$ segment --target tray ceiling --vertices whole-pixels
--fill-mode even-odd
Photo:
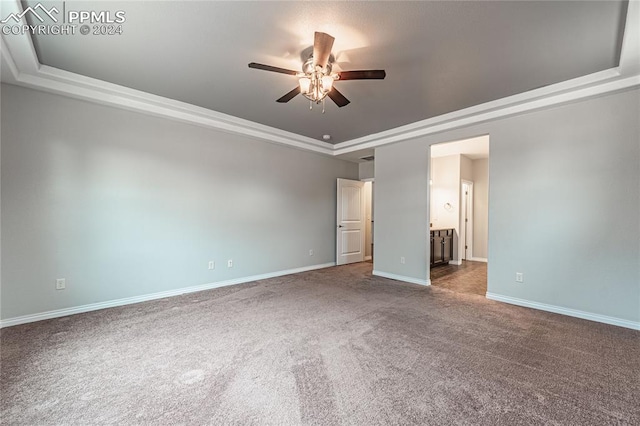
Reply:
[[[407,2],[68,2],[67,9],[126,11],[123,35],[36,35],[32,37],[40,63],[71,72],[180,101],[319,140],[328,133],[332,143],[342,142],[618,66],[627,4],[617,1]],[[297,85],[294,77],[249,69],[246,64],[253,61],[296,70],[300,69],[302,53],[312,44],[314,31],[324,31],[336,37],[334,70],[386,69],[386,80],[336,82],[336,86],[352,103],[340,109],[328,101],[324,115],[317,105],[310,112],[309,103],[301,95],[285,105],[274,101]],[[40,2],[48,6],[58,5],[62,11],[62,2]],[[24,7],[38,2],[25,2]]]

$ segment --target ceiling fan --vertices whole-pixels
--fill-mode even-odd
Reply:
[[[314,38],[313,53],[302,65],[302,72],[252,62],[247,65],[251,68],[297,76],[299,85],[276,101],[280,103],[287,103],[301,92],[310,102],[310,108],[314,103],[318,104],[322,102],[324,111],[324,100],[327,96],[336,103],[337,107],[343,107],[351,102],[333,86],[334,81],[349,80],[384,79],[386,75],[385,70],[372,70],[344,71],[332,73],[331,51],[335,38],[323,32],[315,32]]]

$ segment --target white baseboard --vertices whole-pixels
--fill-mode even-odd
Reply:
[[[430,279],[423,280],[411,277],[404,276],[388,273],[380,271],[373,270],[372,275],[378,276],[395,280],[400,281],[426,286],[430,286],[431,284]]]
[[[458,266],[462,264],[462,260],[452,260],[448,262],[451,265],[458,265]]]
[[[364,259],[366,261],[368,261],[372,259],[372,256],[365,256]]]
[[[487,263],[488,261],[488,259],[486,258],[475,257],[471,257],[467,260],[481,262]]]
[[[530,301],[523,299],[510,297],[487,292],[485,296],[489,299],[510,304],[546,311],[574,317],[632,329],[636,330],[640,330],[640,322],[636,322],[608,316],[581,311],[563,307]]]
[[[95,303],[74,307],[44,312],[0,320],[0,328],[8,327],[23,324],[98,310],[108,308],[121,306],[165,298],[222,287],[260,280],[298,273],[335,266],[335,262],[320,264],[280,271],[228,280],[155,293]]]

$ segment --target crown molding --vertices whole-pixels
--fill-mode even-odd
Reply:
[[[640,86],[640,1],[629,0],[619,67],[610,69],[449,113],[385,131],[333,145],[325,142],[186,103],[118,85],[40,64],[29,34],[2,36],[0,54],[2,58],[3,82],[45,91],[100,104],[107,105],[245,136],[327,155],[337,156],[364,149],[368,149],[510,116]],[[22,8],[19,0],[4,1],[0,2],[2,16],[21,12]]]
[[[325,142],[272,127],[175,100],[118,85],[48,66],[39,63],[30,34],[26,33],[15,35],[2,35],[2,40],[0,54],[12,76],[3,80],[9,83],[105,105],[112,106],[187,123],[247,136],[327,155],[333,155],[333,145]],[[2,16],[7,16],[12,13],[18,15],[23,11],[18,0],[4,1],[0,2]]]
[[[370,149],[419,137],[451,130],[488,121],[507,117],[535,110],[543,109],[579,100],[640,86],[640,75],[623,78],[617,69],[611,69],[540,89],[504,98],[414,123],[334,145],[334,155],[341,155],[365,149]]]
[[[8,48],[5,43],[3,38],[0,38],[0,78],[3,83],[18,84],[15,78],[19,73],[17,67],[10,54],[5,54],[5,52],[8,52]]]
[[[340,143],[334,146],[334,155],[341,155],[365,149],[371,149],[385,145],[467,126],[535,110],[542,109],[640,86],[640,0],[630,0],[628,4],[620,58],[618,67],[606,70],[482,104],[363,137]]]
[[[620,64],[621,73],[624,75],[635,75],[640,74],[640,0],[630,0],[628,3],[626,20],[621,49]]]
[[[41,65],[36,74],[20,74],[17,80],[27,86],[80,99],[113,106],[210,128],[243,135],[328,155],[332,155],[333,145],[300,135],[186,103],[136,90],[44,65]]]

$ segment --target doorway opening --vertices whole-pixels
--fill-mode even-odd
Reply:
[[[430,205],[429,212],[430,234],[430,280],[432,285],[459,292],[485,296],[487,291],[488,240],[489,136],[485,135],[468,139],[435,144],[430,147]]]

